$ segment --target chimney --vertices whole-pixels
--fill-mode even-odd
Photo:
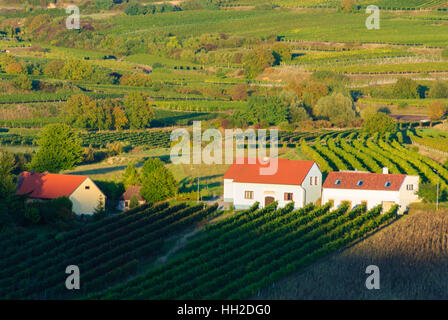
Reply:
[[[389,174],[389,169],[387,167],[383,167],[383,171],[382,169],[383,173],[384,174]]]

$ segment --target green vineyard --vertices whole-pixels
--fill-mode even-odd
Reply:
[[[344,134],[322,136],[311,142],[301,141],[301,150],[309,157],[318,163],[323,172],[343,170],[352,170],[367,171],[381,173],[383,167],[387,167],[391,173],[400,174],[416,175],[420,176],[421,182],[429,182],[434,185],[440,183],[441,189],[448,190],[448,170],[442,165],[436,161],[422,155],[400,143],[403,139],[403,133],[399,132],[396,136],[392,137],[391,136],[380,138],[378,136],[369,138],[354,131],[349,135],[345,137]],[[409,138],[413,140],[418,139],[415,135],[408,131]]]
[[[139,263],[153,259],[160,252],[166,238],[216,214],[216,206],[205,207],[201,204],[188,207],[184,204],[169,206],[166,202],[155,206],[140,207],[122,214],[108,217],[98,222],[91,223],[79,230],[71,231],[57,235],[48,235],[44,238],[28,233],[21,235],[2,235],[0,242],[5,249],[0,254],[0,299],[38,299],[69,298],[65,286],[65,270],[68,265],[76,265],[83,271],[83,289],[76,294],[82,295],[100,290],[137,272]]]
[[[265,208],[257,210],[257,204],[248,210],[211,225],[194,240],[188,244],[183,252],[165,265],[152,269],[128,282],[96,294],[88,295],[92,299],[239,299],[248,298],[286,276],[308,265],[319,258],[360,238],[384,224],[393,220],[396,215],[396,207],[385,214],[380,214],[381,207],[366,212],[364,205],[350,211],[346,203],[336,210],[330,211],[330,205],[319,207],[309,205],[302,209],[294,210],[292,204],[276,211],[276,202]]]

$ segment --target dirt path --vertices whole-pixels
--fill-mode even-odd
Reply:
[[[160,257],[156,260],[155,265],[158,266],[164,264],[165,264],[169,257],[177,251],[185,246],[188,241],[188,239],[203,229],[201,228],[195,228],[194,230],[188,233],[183,236],[178,240],[176,242],[172,248],[163,256]]]

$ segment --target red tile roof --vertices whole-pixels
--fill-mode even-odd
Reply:
[[[323,185],[323,188],[342,189],[376,190],[398,191],[407,175],[401,174],[386,174],[362,172],[353,172],[341,171],[339,172],[330,172]],[[357,185],[358,181],[363,181],[362,186]],[[339,184],[335,184],[337,180],[341,180]],[[387,183],[391,183],[389,187],[386,186]]]
[[[87,178],[86,176],[53,174],[49,173],[39,173],[23,172],[19,178],[19,183],[17,191],[18,196],[28,194],[30,198],[41,199],[52,199],[64,196],[70,196],[81,183]]]
[[[223,179],[231,179],[235,182],[257,183],[270,184],[301,185],[314,163],[313,161],[302,161],[282,159],[278,159],[278,169],[276,173],[272,175],[260,175],[260,168],[269,168],[269,163],[261,163],[258,158],[255,164],[249,164],[248,158],[244,158],[244,164],[237,164],[235,161],[225,174]]]
[[[121,197],[120,200],[131,200],[132,196],[134,195],[136,196],[138,201],[144,201],[143,197],[140,194],[141,186],[129,186],[126,191]]]

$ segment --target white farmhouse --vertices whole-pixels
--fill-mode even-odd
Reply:
[[[352,208],[365,202],[369,210],[379,205],[383,205],[383,211],[387,211],[395,204],[399,204],[399,213],[403,213],[407,210],[410,203],[415,202],[419,200],[417,194],[419,186],[419,177],[400,174],[389,174],[387,168],[383,168],[383,173],[375,173],[355,171],[348,171],[330,172],[323,185],[322,198],[322,204],[333,201],[335,207],[339,207],[342,202],[346,201],[350,203]]]
[[[282,159],[278,159],[278,169],[273,175],[261,175],[259,169],[270,166],[265,162],[257,160],[255,164],[250,164],[249,159],[244,159],[244,164],[233,163],[224,176],[224,202],[232,202],[235,209],[244,209],[248,208],[256,202],[260,202],[260,207],[264,207],[274,201],[278,201],[278,206],[283,207],[287,204],[293,201],[295,208],[300,208],[309,203],[314,203],[321,198],[322,174],[317,164],[312,161],[299,161]]]
[[[30,200],[35,201],[42,201],[49,200],[65,196],[71,200],[73,204],[72,211],[77,214],[93,214],[100,200],[105,204],[107,198],[104,194],[89,177],[77,175],[68,175],[45,173],[24,172],[19,176],[17,195],[27,195]]]

